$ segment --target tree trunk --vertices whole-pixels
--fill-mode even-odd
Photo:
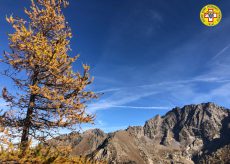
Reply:
[[[30,105],[27,111],[27,114],[25,119],[24,124],[21,140],[21,146],[22,156],[24,156],[29,146],[29,130],[31,126],[31,123],[33,111],[33,106],[31,106],[32,102],[33,104],[35,100],[35,96],[33,95],[31,95],[30,100]]]
[[[29,105],[27,111],[26,118],[24,120],[23,130],[21,138],[21,146],[20,148],[22,152],[22,157],[25,156],[26,152],[26,151],[29,147],[29,131],[31,127],[32,116],[34,107],[35,99],[35,95],[33,94],[31,94],[29,102]],[[38,74],[36,70],[34,74],[32,77],[32,85],[35,85],[37,82],[37,76]]]

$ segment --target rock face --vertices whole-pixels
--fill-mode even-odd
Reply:
[[[99,147],[104,141],[106,139],[108,135],[99,129],[94,129],[86,131],[83,133],[71,133],[67,135],[62,135],[53,139],[48,142],[52,145],[71,146],[73,151],[72,154],[75,155],[84,155],[84,156],[91,153]]]
[[[188,105],[181,108],[176,107],[170,111],[164,116],[157,116],[147,121],[144,126],[129,127],[125,130],[118,131],[113,133],[105,134],[99,129],[87,131],[82,134],[72,135],[67,136],[72,139],[63,141],[65,144],[72,145],[73,149],[73,154],[80,155],[85,155],[95,159],[104,159],[108,161],[108,163],[150,164],[181,163],[187,164],[198,163],[227,163],[230,159],[229,153],[230,151],[230,112],[229,110],[211,103],[202,103],[204,104],[192,105]]]

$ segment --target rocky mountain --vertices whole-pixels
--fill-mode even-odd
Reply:
[[[100,130],[99,129],[89,130],[81,134],[79,133],[70,133],[72,134],[58,137],[64,139],[59,144],[71,145],[73,149],[72,155],[83,155],[95,159],[103,159],[109,162],[107,163],[148,164],[164,164],[181,163],[185,164],[202,163],[228,163],[230,159],[230,111],[224,107],[220,107],[212,103],[202,103],[204,104],[192,105],[187,105],[182,108],[176,107],[163,116],[158,115],[147,121],[144,126],[129,127],[125,130],[122,130],[107,134]]]

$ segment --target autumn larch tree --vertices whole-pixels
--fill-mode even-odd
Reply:
[[[12,53],[6,52],[4,53],[2,62],[10,66],[10,69],[3,71],[3,74],[11,78],[20,91],[16,93],[9,93],[6,87],[2,89],[2,97],[7,103],[8,109],[4,108],[0,118],[0,123],[2,131],[15,129],[18,133],[10,133],[11,137],[19,133],[21,149],[24,154],[28,147],[30,139],[34,138],[40,141],[45,139],[49,135],[53,134],[58,128],[72,128],[76,125],[93,121],[93,115],[88,115],[85,110],[87,101],[98,96],[93,92],[85,89],[93,81],[89,74],[89,66],[83,64],[83,73],[73,72],[72,65],[78,57],[71,57],[67,54],[70,49],[69,44],[72,34],[61,9],[69,4],[66,0],[32,0],[31,6],[29,10],[25,9],[25,12],[28,17],[28,21],[20,18],[11,16],[6,18],[8,22],[13,26],[14,33],[9,35],[10,46]]]

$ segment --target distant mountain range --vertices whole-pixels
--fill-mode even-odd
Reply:
[[[147,121],[143,127],[141,126],[128,127],[126,130],[122,130],[107,134],[99,129],[88,130],[83,133],[71,133],[67,135],[63,135],[56,138],[63,140],[61,142],[57,142],[53,139],[53,143],[63,145],[71,145],[73,148],[72,154],[87,156],[94,159],[103,159],[108,161],[108,163],[121,164],[173,164],[179,163],[184,164],[203,163],[212,164],[217,163],[219,164],[230,163],[230,110],[216,105],[213,103],[204,103],[196,105],[187,105],[182,108],[176,107],[163,116],[158,115]]]

